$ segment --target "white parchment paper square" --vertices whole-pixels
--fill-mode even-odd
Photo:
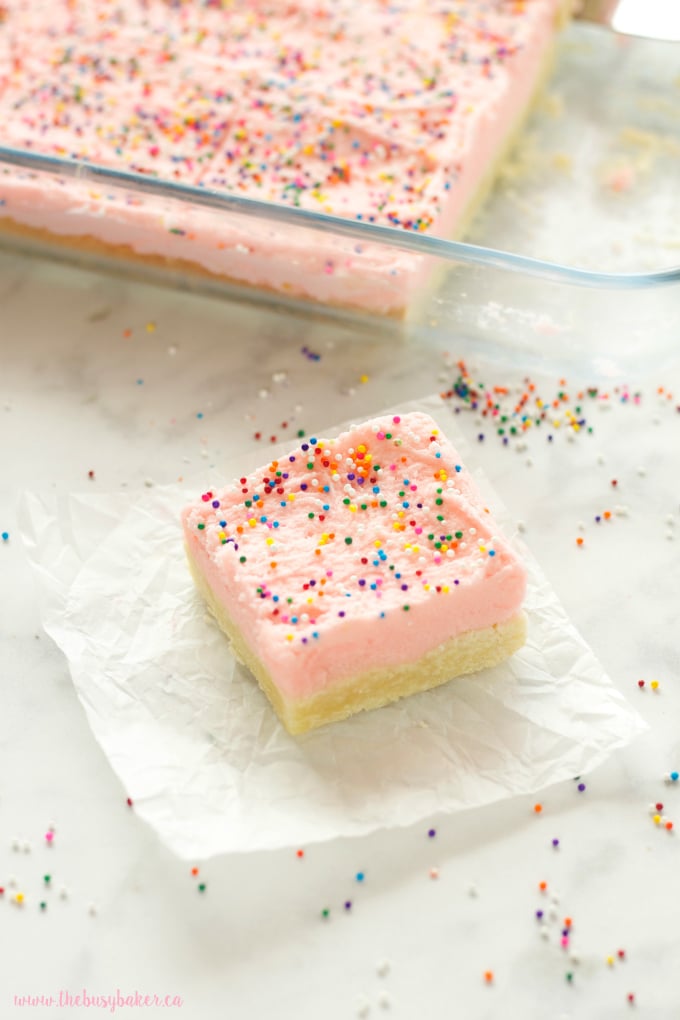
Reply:
[[[294,739],[284,731],[254,680],[233,658],[229,645],[194,590],[185,561],[178,514],[185,500],[220,479],[200,478],[192,488],[172,487],[109,495],[75,494],[63,505],[28,492],[21,503],[22,531],[41,585],[43,625],[64,653],[93,732],[140,814],[175,853],[192,860],[222,853],[299,845],[391,827],[533,791],[590,770],[646,727],[609,680],[594,655],[575,630],[534,560],[528,555],[528,644],[506,664]],[[263,456],[261,450],[225,467],[225,480],[256,468]],[[399,410],[423,410],[442,420],[441,405],[435,397]],[[443,430],[462,453],[466,445],[450,423]],[[481,479],[495,516],[504,523],[500,504]],[[475,468],[468,451],[466,467]]]

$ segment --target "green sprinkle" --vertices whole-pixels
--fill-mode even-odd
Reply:
[[[297,431],[297,437],[300,438],[304,437],[305,435],[305,431],[301,429]]]
[[[315,516],[316,515],[312,512],[311,511],[308,515],[309,520],[310,519],[313,519]]]
[[[308,462],[306,466],[310,470],[314,468],[314,463],[312,462]]]
[[[239,560],[241,564],[246,562],[246,558],[245,556],[241,556]]]
[[[346,537],[344,540],[346,545],[351,545],[353,540],[351,537]]]
[[[203,523],[199,523],[197,526],[198,530],[204,530],[205,528],[205,524]]]
[[[44,882],[47,884],[49,884],[51,880],[51,876],[48,874],[44,876]]]
[[[47,904],[45,901],[41,901],[40,904],[40,908],[41,910],[45,910],[47,906]]]
[[[206,884],[204,883],[199,883],[198,886],[198,891],[202,893],[205,892],[206,888]]]
[[[403,608],[404,611],[409,611],[410,607],[409,605],[404,605]]]
[[[350,499],[348,498],[343,499],[343,505],[349,505],[350,503]]]
[[[458,531],[455,533],[455,537],[458,539],[462,539],[463,535],[463,533],[462,531]]]
[[[438,506],[443,504],[443,500],[440,498],[439,498],[435,501]]]
[[[328,918],[330,914],[330,910],[328,908],[324,908],[321,912],[321,914],[322,918],[326,919]]]

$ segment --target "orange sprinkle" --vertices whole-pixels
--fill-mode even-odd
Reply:
[[[547,882],[542,880],[539,884],[539,890],[544,893],[547,889]]]
[[[493,981],[494,976],[492,971],[485,971],[484,974],[484,980],[487,984],[491,984]]]
[[[542,804],[538,803],[534,805],[534,809],[533,809],[536,814],[540,814],[542,812],[543,808]]]
[[[576,543],[578,546],[582,546],[584,543],[584,539],[581,537],[577,537],[576,542]]]

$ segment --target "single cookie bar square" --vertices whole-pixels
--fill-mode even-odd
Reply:
[[[526,624],[522,606],[526,584],[526,569],[495,523],[454,448],[431,417],[419,412],[377,418],[356,426],[334,439],[310,438],[289,453],[225,488],[206,492],[181,512],[187,555],[196,585],[233,645],[237,657],[251,670],[288,731],[294,735],[430,688],[497,663],[514,653],[525,642]]]

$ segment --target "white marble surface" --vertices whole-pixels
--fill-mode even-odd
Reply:
[[[581,794],[573,781],[543,791],[541,816],[534,814],[533,797],[439,819],[427,825],[310,847],[302,859],[292,850],[215,859],[201,865],[199,880],[162,848],[125,802],[126,796],[92,737],[59,652],[40,631],[36,588],[16,527],[16,498],[24,488],[52,492],[133,490],[202,472],[244,447],[286,436],[280,422],[314,431],[450,386],[457,357],[466,355],[474,378],[507,384],[527,374],[516,358],[490,364],[452,336],[446,351],[379,336],[368,344],[344,330],[2,254],[0,258],[0,526],[11,537],[0,545],[0,659],[2,678],[0,805],[0,1017],[69,1017],[88,1014],[78,1007],[19,1007],[14,995],[153,993],[183,997],[176,1014],[187,1018],[348,1018],[362,1015],[455,1020],[649,1017],[664,1020],[680,1015],[678,898],[680,838],[654,826],[647,805],[657,800],[680,829],[680,784],[665,785],[663,774],[680,767],[678,617],[680,613],[680,357],[659,377],[652,362],[643,377],[623,379],[642,399],[622,404],[609,379],[610,410],[583,402],[592,433],[531,431],[507,448],[468,411],[457,418],[472,443],[484,431],[476,452],[577,625],[616,682],[649,723],[650,731],[589,776]],[[536,392],[556,395],[560,370],[547,359]],[[571,368],[566,390],[598,382],[585,364],[580,375]],[[574,919],[570,951],[560,948],[560,919]],[[543,939],[534,911],[556,912]],[[626,510],[597,526],[593,515],[618,506]],[[300,351],[305,344],[322,356],[313,362]],[[22,907],[10,902],[18,890],[26,896]],[[168,1010],[146,1008],[143,1015],[168,1015]],[[53,847],[43,836],[54,825]]]

